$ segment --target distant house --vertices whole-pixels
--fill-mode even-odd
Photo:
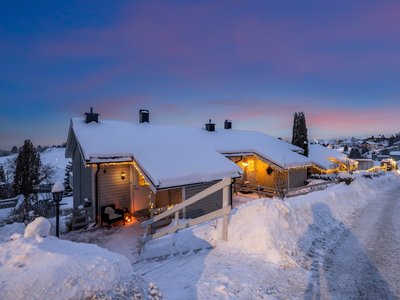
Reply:
[[[70,123],[65,155],[73,160],[74,207],[80,205],[84,198],[90,198],[98,214],[101,207],[112,204],[119,208],[128,208],[132,212],[156,207],[160,208],[180,203],[224,178],[230,177],[236,180],[275,188],[278,180],[283,180],[291,187],[301,186],[307,177],[307,168],[313,164],[310,159],[299,154],[303,149],[260,132],[231,129],[232,122],[225,120],[224,129],[217,128],[211,121],[203,127],[190,127],[150,124],[148,111],[140,110],[138,123],[117,121],[99,120],[98,115],[92,111],[85,114],[85,118],[73,118]],[[222,204],[221,194],[215,193],[205,198],[195,206],[189,206],[186,212],[186,218],[193,218],[221,208]]]
[[[400,159],[400,151],[391,151],[390,154],[390,158],[395,159],[393,160],[399,161]]]
[[[374,167],[374,163],[372,159],[353,159],[358,162],[358,170],[368,170]]]
[[[355,160],[349,159],[347,155],[339,151],[322,146],[318,144],[309,145],[309,157],[314,163],[310,170],[312,174],[316,174],[335,173],[351,164],[356,169],[358,164]]]

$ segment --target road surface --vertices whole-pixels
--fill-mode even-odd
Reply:
[[[310,226],[309,236],[313,238],[312,245],[306,252],[311,261],[311,274],[304,297],[304,299],[400,299],[400,187],[394,186],[393,190],[379,196],[356,215],[355,219],[350,228],[332,218],[320,219],[314,226]],[[321,206],[317,210],[321,212]],[[318,214],[314,217],[318,220]]]

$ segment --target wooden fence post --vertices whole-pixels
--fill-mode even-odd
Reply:
[[[223,241],[227,241],[228,237],[228,215],[224,215],[222,218],[222,239]],[[228,206],[229,204],[229,187],[231,186],[227,186],[223,188],[223,208]]]

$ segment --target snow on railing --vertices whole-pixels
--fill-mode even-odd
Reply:
[[[0,201],[0,209],[9,208],[15,208],[15,210],[18,210],[24,201],[25,199],[23,195],[22,195],[15,196],[17,197],[1,200]]]

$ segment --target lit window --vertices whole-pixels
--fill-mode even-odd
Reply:
[[[250,173],[251,171],[255,171],[255,161],[253,160],[249,160],[249,169]]]

